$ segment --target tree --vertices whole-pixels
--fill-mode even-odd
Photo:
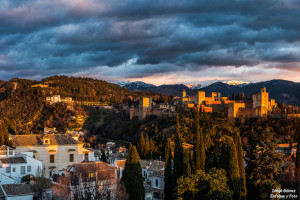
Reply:
[[[179,117],[179,115],[177,115],[176,133],[175,137],[175,141],[174,158],[174,168],[173,173],[174,181],[174,185],[177,186],[177,181],[183,174],[185,170],[184,157],[183,151],[182,140],[180,132]]]
[[[177,192],[178,196],[177,200],[196,200],[200,199],[213,200],[229,200],[233,199],[232,194],[227,184],[228,180],[226,173],[224,169],[220,169],[212,168],[207,174],[199,169],[196,173],[192,175],[187,177],[183,176],[178,180],[178,185]]]
[[[145,157],[145,141],[144,136],[142,131],[141,134],[138,146],[139,152],[141,156],[141,157]]]
[[[100,160],[103,162],[107,162],[107,158],[105,154],[105,150],[103,148],[101,151],[101,156]]]
[[[241,139],[239,133],[240,132],[235,131],[234,134],[234,142],[236,149],[238,159],[239,171],[240,176],[241,180],[241,195],[242,199],[245,199],[247,195],[246,180],[244,164],[244,155],[241,143]]]
[[[129,195],[129,199],[132,200],[144,200],[145,198],[145,189],[143,183],[142,170],[139,161],[140,158],[136,149],[136,147],[130,144],[129,151],[125,165],[125,169],[124,169],[122,177],[122,181],[124,184],[126,188],[126,190]]]
[[[190,176],[192,173],[192,169],[190,159],[191,161],[189,149],[185,149],[185,174],[186,176]]]
[[[205,171],[205,150],[204,143],[203,132],[198,123],[197,128],[196,134],[195,149],[195,166],[196,170],[200,170]]]
[[[234,142],[232,138],[228,136],[225,136],[226,140],[227,151],[229,155],[228,167],[228,171],[229,185],[230,188],[233,192],[233,199],[237,200],[240,199],[241,199],[241,185],[238,160],[237,156],[236,149]]]
[[[30,135],[30,131],[28,127],[28,124],[26,124],[25,127],[25,135]]]
[[[148,134],[146,134],[145,145],[145,153],[144,157],[148,157],[150,150],[150,143]]]
[[[170,139],[168,139],[165,149],[165,166],[164,183],[165,181],[164,196],[165,196],[164,199],[167,200],[173,200],[174,190],[173,178],[172,167],[172,153],[170,145]]]

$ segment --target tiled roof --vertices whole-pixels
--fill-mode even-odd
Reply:
[[[97,162],[90,162],[74,164],[70,166],[69,171],[72,167],[73,168],[77,171],[75,172],[91,172],[100,171],[113,170],[117,169],[115,167],[111,166],[108,164],[101,161]]]
[[[153,176],[164,177],[164,170],[159,170],[161,171],[156,171],[151,174],[152,178]]]
[[[8,147],[9,149],[10,150],[14,150],[12,148],[5,145],[2,145],[0,148],[0,150],[7,150]]]
[[[149,160],[139,160],[140,164],[142,169],[145,169],[149,167],[150,166],[150,162],[152,161]]]
[[[8,196],[15,196],[28,195],[33,194],[33,193],[30,188],[27,184],[19,183],[21,184],[3,184],[1,185],[3,189]]]
[[[13,164],[26,163],[25,159],[22,157],[11,157],[7,158],[1,158],[0,160],[2,164]]]
[[[15,135],[12,139],[14,145],[17,146],[32,146],[43,145],[43,138],[49,138],[50,140],[50,145],[58,145],[73,144],[77,144],[82,142],[77,141],[71,137],[69,137],[63,134],[48,134],[46,135]]]
[[[148,170],[155,171],[159,171],[163,169],[164,169],[165,163],[166,162],[160,161],[153,161],[151,165],[148,169]]]
[[[126,160],[119,160],[115,161],[118,167],[123,168],[125,167]]]

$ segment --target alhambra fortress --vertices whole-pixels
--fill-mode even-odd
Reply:
[[[129,111],[131,119],[136,116],[140,119],[145,119],[147,116],[154,115],[158,116],[163,115],[175,116],[178,110],[192,111],[193,110],[208,113],[216,112],[225,113],[228,118],[232,120],[238,118],[243,120],[248,118],[264,118],[268,116],[273,117],[300,117],[299,111],[300,111],[299,107],[295,106],[286,105],[282,104],[280,108],[274,99],[269,99],[269,94],[264,86],[260,92],[255,93],[249,98],[245,97],[244,94],[240,94],[236,97],[229,98],[227,97],[222,97],[220,92],[212,92],[207,97],[206,91],[198,91],[193,97],[186,94],[184,89],[181,97],[174,97],[169,103],[162,103],[157,105],[153,102],[151,97],[144,97],[140,98],[139,105],[138,107],[131,107]]]

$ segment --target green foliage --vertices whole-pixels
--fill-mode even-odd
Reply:
[[[238,158],[239,172],[241,180],[241,195],[242,199],[245,199],[247,195],[246,180],[245,170],[244,165],[244,155],[241,143],[241,141],[239,133],[236,130],[234,133],[234,142],[236,149],[237,156]]]
[[[8,127],[7,126],[5,123],[1,123],[0,121],[0,145],[3,145],[12,146],[11,141],[9,139]]]
[[[241,183],[239,170],[239,166],[237,154],[235,145],[232,138],[228,136],[225,136],[225,138],[227,149],[228,155],[229,153],[228,170],[229,186],[230,188],[233,192],[233,199],[237,200],[240,199],[241,199]]]
[[[274,195],[279,193],[272,192],[274,191],[272,190],[279,190],[281,189],[281,185],[276,182],[277,181],[267,179],[267,180],[264,181],[261,185],[259,192],[259,197],[263,200],[269,200],[272,193]]]
[[[28,183],[33,180],[34,182],[35,178],[34,175],[25,175],[27,176],[23,176],[21,180],[23,181],[21,182],[25,182]]]
[[[122,179],[121,179],[124,184],[126,188],[126,190],[129,195],[129,199],[132,200],[144,200],[145,198],[145,189],[143,183],[142,171],[141,166],[139,162],[139,156],[135,146],[132,146],[130,143],[129,151],[125,165],[125,168],[123,172]]]
[[[227,184],[228,180],[226,176],[226,173],[224,169],[219,169],[213,168],[208,171],[207,174],[201,170],[192,175],[187,177],[183,176],[178,180],[178,189],[177,187],[178,200],[196,200],[200,199],[211,200],[229,200],[233,199],[232,197],[232,193],[229,189]]]
[[[141,132],[141,134],[138,146],[139,151],[139,155],[143,158],[147,157],[146,156],[145,149],[146,144],[145,146],[145,141],[143,132]]]
[[[174,183],[175,187],[177,185],[177,181],[183,174],[185,170],[184,159],[184,155],[183,151],[182,140],[180,130],[179,119],[179,115],[177,115],[176,133],[175,137],[175,141],[174,158],[174,170],[173,168]]]
[[[198,123],[197,128],[196,136],[195,147],[195,166],[196,170],[200,170],[205,171],[205,150],[204,143],[203,132]]]
[[[187,176],[190,176],[192,173],[192,169],[191,164],[190,160],[191,161],[189,149],[185,149],[184,153],[185,151],[185,173],[183,173]]]

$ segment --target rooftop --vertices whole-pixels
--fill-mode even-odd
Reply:
[[[71,165],[68,170],[72,170],[72,168],[75,169],[76,172],[87,172],[87,171],[91,172],[100,171],[115,170],[115,167],[112,166],[108,164],[101,161],[97,161],[99,162],[84,162],[76,164]]]
[[[0,162],[3,164],[16,164],[23,163],[27,163],[23,157],[11,157],[7,158],[0,158]]]
[[[8,197],[9,196],[14,196],[29,195],[33,194],[32,190],[30,188],[27,184],[19,183],[21,184],[2,184],[1,186],[3,190],[4,190]],[[1,191],[0,193],[1,195]]]
[[[16,135],[12,137],[12,141],[15,147],[16,146],[34,146],[43,145],[43,138],[49,138],[50,140],[49,146],[50,145],[60,145],[73,144],[77,144],[82,143],[64,134],[49,134],[45,135]]]

